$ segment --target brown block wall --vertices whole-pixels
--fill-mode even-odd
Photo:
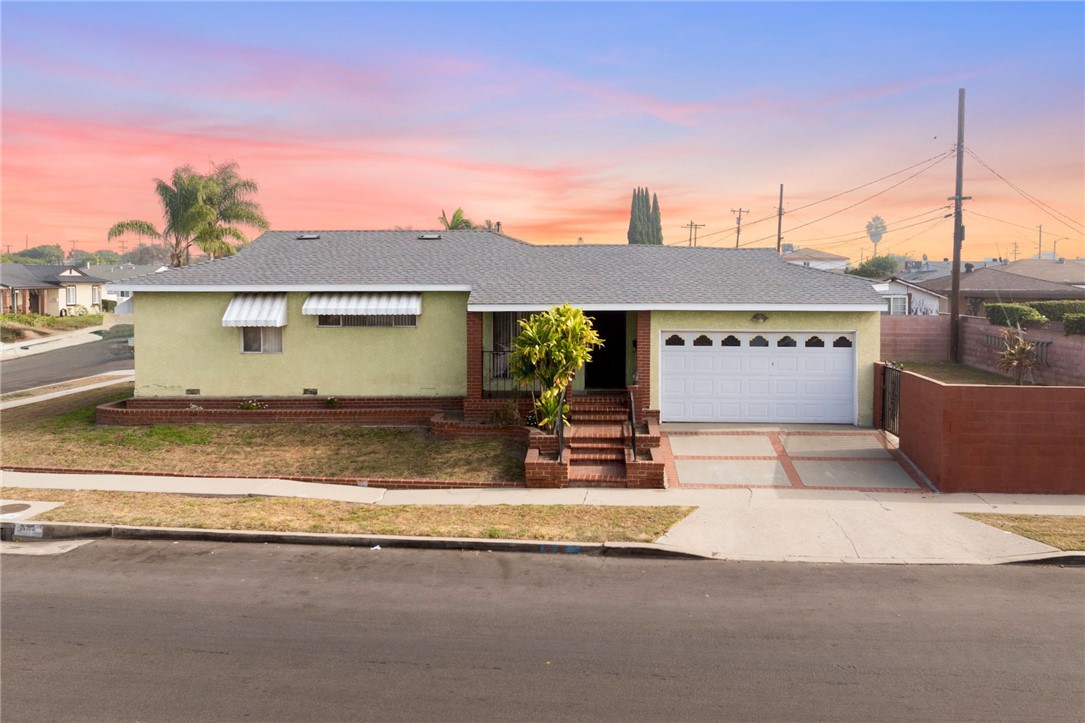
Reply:
[[[949,315],[911,316],[892,316],[884,313],[881,317],[880,360],[902,361],[906,360],[928,362],[947,361],[950,357]]]
[[[942,492],[1061,493],[1085,493],[1085,387],[1054,387],[947,385],[904,371],[901,382],[900,448]]]
[[[1024,338],[1031,342],[1048,342],[1046,352],[1047,365],[1034,368],[1033,379],[1035,383],[1054,386],[1085,385],[1085,335],[1064,335],[1060,324],[1052,324],[1051,328],[1025,329]],[[962,361],[967,365],[993,372],[1005,376],[1013,376],[997,367],[1001,347],[994,347],[987,343],[988,335],[999,339],[1004,327],[992,325],[983,317],[961,317]]]

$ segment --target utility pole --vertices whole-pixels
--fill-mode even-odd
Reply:
[[[737,214],[736,219],[736,247],[738,249],[741,230],[741,224],[742,214],[751,212],[747,209],[742,209],[741,207],[738,209],[731,209],[731,212]]]
[[[962,201],[972,199],[963,195],[963,165],[965,89],[959,89],[957,141],[956,148],[956,172],[955,195],[946,199],[954,201],[954,222],[950,329],[950,354],[952,362],[961,363],[959,323],[960,303],[960,281],[961,249],[965,233],[965,229],[962,222]]]
[[[1037,259],[1042,259],[1042,223],[1038,227],[1039,232],[1038,245],[1038,252]]]
[[[1016,240],[1013,245],[1013,260],[1016,262],[1018,254],[1019,248],[1018,243]]]
[[[692,219],[688,224],[681,227],[688,228],[690,232],[689,237],[689,246],[696,246],[697,235],[696,233],[698,229],[703,228],[706,224],[695,224]]]
[[[779,200],[777,209],[778,213],[777,244],[777,251],[778,255],[781,254],[782,244],[782,222],[783,210],[782,206],[783,200],[783,192],[784,186],[780,183]]]

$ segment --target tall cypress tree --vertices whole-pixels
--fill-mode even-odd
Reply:
[[[650,243],[657,245],[663,245],[663,240],[661,220],[661,215],[657,196],[653,193],[650,222],[651,238]]]
[[[627,233],[627,240],[629,244],[662,244],[662,232],[658,198],[653,194],[650,201],[648,187],[638,187],[634,189],[632,198],[629,229]]]

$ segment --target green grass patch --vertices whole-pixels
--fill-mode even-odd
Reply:
[[[675,506],[502,505],[407,505],[389,506],[321,500],[273,497],[213,498],[172,494],[4,488],[5,499],[63,502],[63,506],[35,516],[36,521],[68,522],[186,528],[470,538],[592,542],[653,542],[686,516],[695,508]]]

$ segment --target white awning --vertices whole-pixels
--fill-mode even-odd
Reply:
[[[314,293],[309,295],[303,305],[302,311],[304,315],[386,316],[391,315],[421,315],[421,294],[413,293]]]
[[[230,303],[222,319],[223,327],[284,327],[287,322],[287,311],[286,294],[236,294]]]

